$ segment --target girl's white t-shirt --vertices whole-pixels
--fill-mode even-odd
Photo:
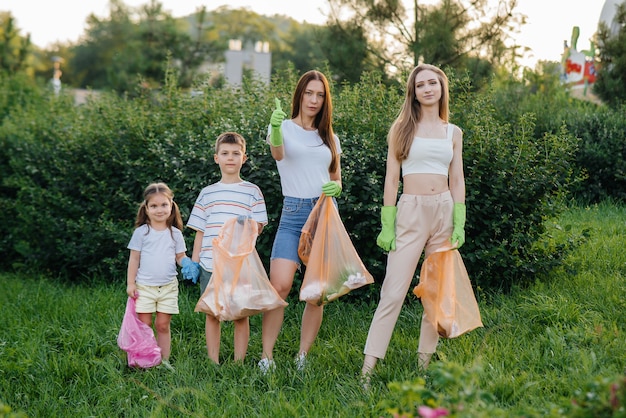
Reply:
[[[330,180],[329,168],[332,158],[330,149],[324,144],[317,130],[313,131],[305,130],[290,119],[283,121],[281,128],[283,136],[284,156],[282,160],[276,162],[281,182],[282,192],[284,196],[300,198],[312,198],[319,197],[322,193],[322,186]],[[334,135],[335,142],[338,154],[341,154],[341,148],[338,137]],[[268,136],[272,127],[268,126]]]
[[[155,286],[160,286],[168,284],[177,278],[176,258],[176,254],[182,253],[186,253],[186,245],[181,231],[175,227],[173,227],[160,231],[155,230],[144,224],[135,229],[127,248],[131,250],[135,250],[140,252],[140,263],[136,278],[136,283],[144,285]]]

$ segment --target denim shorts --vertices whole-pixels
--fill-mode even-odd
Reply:
[[[304,198],[284,197],[282,210],[278,229],[274,241],[271,254],[271,259],[281,258],[293,261],[299,266],[302,264],[298,254],[298,247],[302,228],[307,221],[308,217],[319,198]]]

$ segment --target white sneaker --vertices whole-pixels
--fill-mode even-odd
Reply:
[[[275,363],[273,359],[263,358],[258,362],[258,366],[263,374],[267,374],[268,372],[276,370],[275,369]]]
[[[360,379],[360,383],[363,390],[367,392],[368,391],[370,390],[371,386],[371,373],[366,373],[368,374],[361,375]]]
[[[174,368],[168,360],[165,359],[164,358],[159,366],[159,368],[163,368],[171,372],[175,372],[175,370]]]
[[[296,367],[298,371],[302,371],[306,368],[307,362],[306,353],[301,353],[295,358]]]

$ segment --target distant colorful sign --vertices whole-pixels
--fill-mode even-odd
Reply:
[[[595,44],[591,41],[591,49],[588,51],[577,51],[576,46],[579,34],[579,27],[575,26],[572,31],[571,46],[568,47],[567,42],[564,43],[564,51],[561,62],[562,70],[562,82],[569,85],[592,84],[596,81],[595,54]]]

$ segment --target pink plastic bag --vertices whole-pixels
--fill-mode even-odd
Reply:
[[[136,303],[135,299],[129,297],[127,302],[126,309],[117,341],[120,348],[127,352],[128,361],[128,365],[132,367],[150,368],[161,363],[161,350],[158,346],[152,328],[140,321],[136,312]]]

